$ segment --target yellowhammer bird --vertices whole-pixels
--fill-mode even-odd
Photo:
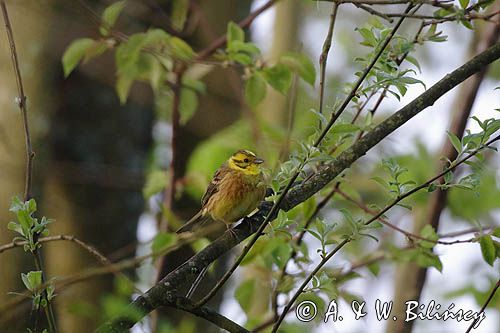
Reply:
[[[228,228],[230,224],[235,222],[251,213],[265,197],[266,187],[261,170],[261,165],[264,161],[256,156],[253,152],[246,150],[239,150],[230,157],[215,173],[201,201],[202,207],[200,211],[180,228],[175,232],[180,233],[186,231],[195,224],[209,219],[224,222]]]

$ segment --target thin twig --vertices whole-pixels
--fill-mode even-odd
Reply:
[[[3,0],[0,3],[8,39],[11,53],[12,64],[14,69],[18,93],[18,97],[16,98],[16,102],[21,112],[24,131],[26,159],[25,178],[24,199],[25,202],[31,198],[32,184],[33,161],[35,154],[32,147],[27,110],[27,99],[25,95],[17,53],[12,29],[8,14],[7,7]],[[47,304],[44,308],[50,332],[57,332],[57,327],[51,301],[47,299],[47,291],[43,289],[42,296],[47,302]],[[42,275],[42,284],[46,281],[45,273],[42,262],[42,258],[39,249],[36,249],[30,252],[32,252],[37,270],[41,271]],[[35,233],[35,242],[39,235]],[[34,322],[37,322],[36,317]]]
[[[296,292],[285,306],[280,316],[274,326],[271,332],[273,333],[277,332],[278,329],[291,307],[307,285],[310,281],[318,272],[329,260],[334,255],[345,245],[352,240],[348,237],[335,247],[329,254],[322,258],[322,260],[306,278],[300,286]]]
[[[480,312],[479,312],[477,317],[471,324],[468,328],[465,333],[469,333],[474,327],[475,325],[481,317],[480,316],[485,310],[485,309],[493,298],[496,292],[500,286],[500,279],[499,279],[496,284],[495,286],[490,293],[487,299],[481,308]]]
[[[322,49],[319,59],[320,73],[320,80],[319,85],[320,89],[319,94],[319,113],[321,114],[323,113],[324,97],[325,84],[326,68],[328,56],[331,47],[333,36],[333,32],[337,15],[339,5],[335,1],[332,5],[332,7],[327,35],[325,38]],[[321,127],[321,121],[319,126]]]
[[[336,189],[340,186],[340,182],[337,182],[334,187],[316,206],[314,210],[311,214],[307,220],[299,233],[294,239],[296,246],[300,246],[302,243],[304,237],[309,226],[323,207],[331,200],[336,192]],[[272,306],[273,312],[275,317],[278,318],[278,306],[277,301],[279,294],[278,287],[287,275],[287,271],[288,263],[296,257],[298,253],[294,248],[284,264],[277,279],[276,285],[271,299]]]
[[[387,36],[372,60],[368,66],[364,70],[361,75],[356,82],[348,95],[337,111],[333,113],[330,120],[325,128],[316,140],[313,147],[318,147],[331,128],[350,103],[352,99],[357,95],[357,91],[372,69],[388,45],[403,22],[405,18],[401,17],[391,31]],[[413,4],[410,4],[406,9],[405,13],[407,13],[413,8]]]
[[[393,23],[394,20],[390,17],[385,14],[374,9],[372,7],[357,3],[354,3],[352,4],[358,8],[362,9],[372,15],[374,15],[382,18],[390,23]]]
[[[363,224],[368,225],[377,220],[393,207],[406,198],[423,189],[428,187],[432,183],[447,173],[454,170],[457,167],[468,160],[487,147],[499,140],[500,140],[500,134],[489,141],[484,145],[475,150],[465,157],[458,161],[452,164],[436,176],[430,179],[424,183],[395,198],[391,203],[381,210],[374,216]],[[351,241],[351,238],[347,238],[340,243],[327,255],[323,257],[321,261],[307,277],[285,306],[278,320],[273,328],[272,333],[275,333],[291,307],[310,281],[317,273],[340,249]]]
[[[54,279],[54,283],[58,291],[60,291],[67,287],[79,282],[85,281],[89,279],[120,271],[138,266],[144,261],[150,258],[163,256],[184,246],[190,244],[212,232],[215,227],[206,228],[206,229],[199,233],[186,235],[181,238],[174,244],[166,247],[166,248],[151,252],[147,254],[129,259],[124,259],[119,262],[110,264],[104,267],[93,268],[71,275]],[[23,302],[29,295],[23,296],[19,296],[14,298],[8,302],[0,305],[0,314],[2,314],[13,308]],[[62,240],[57,236],[40,238],[40,241],[46,242]],[[12,248],[12,242],[3,246],[4,250]],[[49,284],[47,283],[40,285],[40,289],[46,288]],[[22,244],[16,244],[16,246],[20,246]]]
[[[11,54],[12,63],[15,75],[18,93],[18,95],[15,100],[21,112],[24,130],[26,153],[25,186],[24,191],[24,201],[28,201],[31,197],[33,160],[35,154],[32,148],[27,111],[27,99],[25,95],[19,64],[13,33],[9,18],[5,1],[1,1],[0,3],[2,10],[3,17],[8,38]]]
[[[292,83],[287,101],[288,116],[286,133],[281,150],[280,157],[280,162],[287,157],[289,153],[290,147],[291,138],[295,123],[296,106],[298,90],[298,76],[295,72],[293,75]]]
[[[270,0],[264,4],[251,13],[244,19],[237,24],[243,29],[249,27],[258,16],[273,6],[278,0]],[[202,60],[208,58],[212,54],[219,48],[225,45],[227,41],[226,35],[224,34],[212,42],[208,47],[203,50],[199,52],[195,59],[196,60]]]
[[[336,277],[340,279],[341,278],[347,276],[353,272],[358,269],[372,264],[385,259],[391,255],[384,252],[372,256],[362,261],[352,264],[348,270],[344,272],[342,272]],[[483,226],[479,228],[473,228],[445,234],[438,235],[439,239],[446,238],[451,238],[460,236],[481,231],[489,230],[494,229],[490,226]],[[466,240],[461,240],[455,243],[471,243],[477,241],[477,237],[473,237]],[[398,250],[403,251],[415,248],[417,244],[413,243]]]
[[[111,272],[117,276],[125,280],[128,284],[134,288],[137,293],[142,294],[142,291],[137,288],[133,282],[126,275],[122,273],[118,270],[113,268],[112,263],[108,258],[101,253],[93,246],[84,242],[76,237],[72,235],[55,235],[41,238],[37,241],[40,243],[44,243],[56,241],[69,241],[74,243],[79,246],[93,256],[103,265],[112,269]],[[6,244],[0,246],[0,254],[4,251],[23,246],[29,242],[26,241],[13,241],[13,242]]]

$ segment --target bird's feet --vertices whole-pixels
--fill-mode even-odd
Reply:
[[[238,239],[238,237],[235,230],[234,229],[230,224],[226,224],[227,232],[231,235],[236,239]]]

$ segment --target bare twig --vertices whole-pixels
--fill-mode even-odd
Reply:
[[[369,6],[362,4],[357,3],[353,3],[355,6],[369,13],[369,14],[377,16],[382,18],[390,23],[393,23],[394,20],[390,17],[385,14],[374,9],[370,6]]]
[[[264,4],[251,13],[246,18],[239,22],[239,26],[242,28],[248,28],[258,16],[273,6],[278,0],[270,0]],[[212,54],[219,48],[225,45],[227,41],[226,35],[224,34],[212,42],[208,47],[203,50],[199,52],[195,60],[202,60],[208,58]]]
[[[400,228],[397,226],[391,223],[385,218],[379,217],[378,220],[383,224],[401,233],[407,237],[411,239],[415,239],[443,245],[451,245],[459,243],[464,243],[472,241],[470,240],[463,240],[449,241],[451,242],[445,241],[435,240],[423,237],[419,235],[412,233]],[[366,213],[374,215],[378,213],[370,209],[363,203],[356,200],[340,189],[337,189],[337,192],[348,201],[352,202]]]
[[[320,80],[319,84],[320,88],[319,95],[319,113],[321,114],[323,113],[325,82],[326,68],[328,56],[331,47],[333,36],[333,32],[337,15],[339,5],[335,1],[332,5],[332,7],[327,35],[325,38],[322,49],[319,59],[320,73]],[[319,125],[321,127],[321,121]]]
[[[24,191],[24,201],[28,201],[31,197],[32,179],[33,159],[35,154],[32,148],[28,119],[27,108],[27,99],[25,95],[19,64],[14,38],[6,6],[5,1],[1,1],[0,3],[2,10],[3,17],[8,38],[11,53],[12,63],[14,69],[18,93],[16,99],[16,103],[21,111],[24,129],[26,152],[25,186]]]
[[[129,268],[136,267],[144,261],[150,258],[163,256],[184,246],[190,244],[200,238],[205,236],[211,232],[213,232],[213,226],[199,233],[186,235],[179,239],[178,242],[163,249],[151,252],[147,254],[129,259],[125,259],[119,262],[110,264],[105,267],[93,268],[71,275],[54,279],[54,282],[58,291],[60,291],[67,287],[79,282],[85,281],[92,278],[109,274],[115,272],[119,272]],[[30,295],[26,295],[26,297],[20,296],[14,298],[8,302],[0,305],[0,314],[4,314],[26,299]],[[40,241],[47,242],[62,240],[58,236],[50,236],[39,239]],[[6,250],[12,248],[12,243],[10,243],[2,246],[3,250]],[[47,283],[40,285],[40,289],[47,287]],[[16,243],[13,247],[24,245],[22,244]]]
[[[394,36],[396,32],[404,21],[404,17],[401,17],[391,31],[387,36],[370,63],[364,70],[354,85],[350,92],[341,105],[338,110],[333,113],[331,118],[325,128],[316,140],[313,147],[318,147],[322,141],[336,121],[344,111],[347,107],[351,101],[356,95],[357,91],[372,69]],[[408,13],[414,7],[412,3],[406,9],[405,13]]]
[[[295,121],[296,107],[298,88],[298,74],[294,73],[287,103],[288,114],[287,125],[285,140],[283,141],[283,145],[281,149],[280,158],[281,161],[287,157],[289,153],[290,147],[290,143],[292,134],[294,127]]]
[[[44,237],[38,240],[39,243],[43,243],[57,241],[69,241],[74,243],[79,246],[93,256],[103,265],[111,268],[111,272],[117,276],[125,280],[131,286],[140,294],[143,294],[128,277],[112,266],[112,262],[105,256],[101,253],[93,246],[84,242],[72,235],[56,235],[52,236]],[[24,246],[28,241],[13,241],[13,242],[0,246],[0,254],[5,251],[11,249]]]
[[[340,278],[348,275],[352,273],[358,269],[372,264],[390,257],[390,255],[385,252],[373,254],[368,258],[362,261],[352,264],[348,270],[340,273],[338,276]],[[492,226],[483,226],[479,228],[473,228],[450,233],[438,235],[439,239],[456,237],[468,234],[492,229]],[[471,243],[477,241],[477,237],[473,237],[465,240],[460,240],[454,243]],[[403,251],[415,248],[417,244],[413,243],[398,250]]]

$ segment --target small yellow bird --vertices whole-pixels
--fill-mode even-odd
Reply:
[[[264,199],[266,191],[266,187],[261,170],[261,164],[265,161],[257,157],[253,152],[246,150],[239,150],[230,157],[215,173],[201,201],[202,209],[180,228],[175,232],[180,233],[186,231],[195,224],[209,219],[224,222],[228,228],[233,223],[246,216],[256,209],[259,203]]]

